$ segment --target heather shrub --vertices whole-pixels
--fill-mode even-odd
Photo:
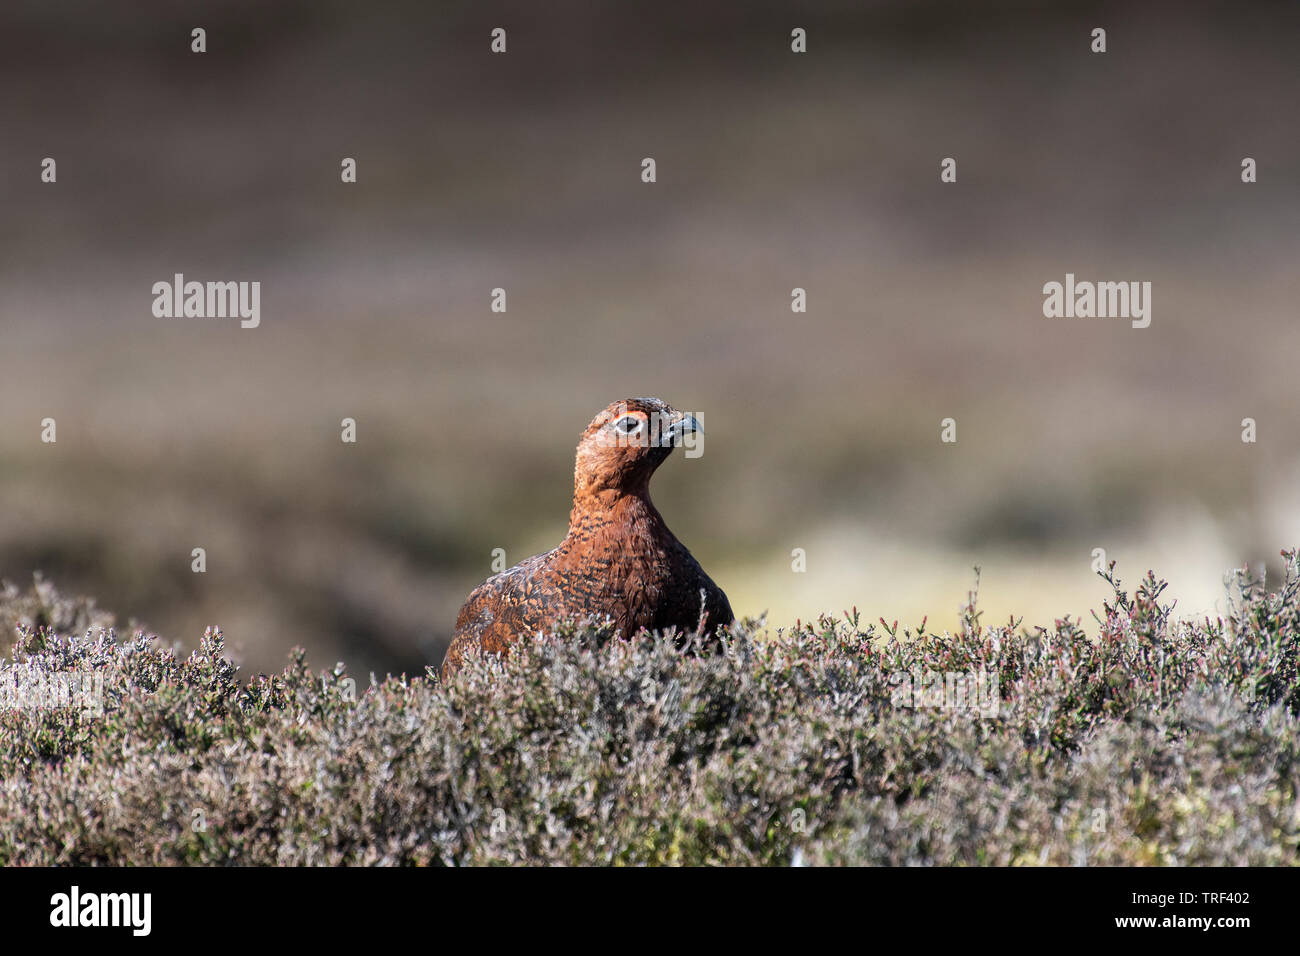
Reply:
[[[612,639],[598,626],[571,624],[499,661],[475,660],[445,686],[432,675],[357,682],[341,666],[314,673],[299,651],[281,673],[241,680],[215,629],[186,657],[141,634],[125,641],[59,596],[5,592],[0,615],[19,622],[12,659],[0,662],[0,768],[0,864],[1292,864],[1300,862],[1300,692],[1296,673],[1300,568],[1288,552],[1286,578],[1274,593],[1244,570],[1233,577],[1227,619],[1188,623],[1160,601],[1164,585],[1149,574],[1130,595],[1110,571],[1113,593],[1088,629],[1067,617],[1047,627],[983,624],[973,594],[956,634],[863,623],[857,612],[774,633],[755,621],[736,625],[713,654],[684,654],[679,634]]]

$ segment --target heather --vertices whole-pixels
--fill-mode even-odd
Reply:
[[[476,660],[445,685],[429,673],[378,680],[337,667],[314,669],[299,651],[278,674],[243,675],[213,628],[188,655],[149,635],[118,636],[89,601],[63,598],[47,583],[0,597],[0,616],[17,638],[0,670],[0,800],[0,864],[409,865],[523,864],[1294,865],[1300,855],[1300,684],[1297,680],[1300,564],[1287,552],[1285,577],[1273,588],[1244,569],[1230,577],[1230,611],[1221,619],[1186,621],[1163,600],[1164,584],[1151,574],[1131,588],[1108,571],[1112,594],[1088,621],[986,623],[973,590],[954,633],[868,620],[856,611],[781,631],[742,621],[709,653],[690,634],[611,638],[599,625],[572,624],[500,661]]]

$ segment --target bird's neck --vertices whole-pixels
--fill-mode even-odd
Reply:
[[[602,490],[575,497],[569,525],[569,539],[586,540],[598,537],[642,537],[655,538],[670,534],[660,514],[649,498],[648,490],[639,490],[633,493],[612,489]]]

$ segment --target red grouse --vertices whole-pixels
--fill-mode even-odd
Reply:
[[[471,593],[460,612],[442,670],[444,679],[457,670],[466,656],[475,653],[502,654],[512,643],[550,630],[563,619],[610,618],[618,631],[627,636],[642,628],[694,630],[702,623],[710,630],[735,620],[727,597],[670,531],[649,497],[648,484],[655,471],[688,434],[702,431],[695,417],[678,412],[657,398],[636,398],[616,402],[600,412],[586,428],[577,447],[573,505],[567,537],[555,550],[534,556],[484,582]]]

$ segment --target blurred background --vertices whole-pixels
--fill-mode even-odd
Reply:
[[[1300,192],[1300,9],[1293,3],[1195,5],[995,2],[353,2],[314,0],[114,4],[5,0],[0,22],[0,577],[27,587],[35,570],[139,625],[192,645],[208,624],[221,624],[248,670],[278,669],[295,643],[319,666],[412,673],[441,660],[460,603],[503,547],[509,564],[557,544],[566,529],[576,438],[597,409],[622,396],[655,395],[703,417],[704,457],[668,461],[652,488],[662,513],[743,614],[781,625],[856,606],[868,617],[952,627],[979,564],[985,621],[1086,616],[1107,592],[1090,567],[1100,547],[1131,583],[1154,567],[1188,615],[1222,609],[1224,572],[1300,543],[1300,426],[1297,389]],[[261,281],[261,328],[243,331],[235,320],[155,319],[151,286],[180,272],[190,279]],[[1079,279],[1151,281],[1153,323],[1042,317],[1044,282]],[[488,52],[496,26],[508,30],[508,54]],[[790,52],[792,28],[807,29],[808,54]],[[358,183],[340,183],[342,158],[357,159]],[[194,26],[207,29],[207,54],[189,52]],[[940,183],[942,158],[958,160],[958,182]],[[1089,52],[1095,26],[1107,28],[1108,53]],[[356,445],[339,441],[344,416],[358,421]],[[1241,443],[1242,418],[1258,421],[1258,443]],[[808,313],[791,313],[793,287],[807,289]],[[1240,182],[1245,156],[1258,160],[1258,183]],[[57,159],[57,184],[39,181],[45,156]],[[641,183],[642,158],[656,158],[658,182]],[[191,573],[192,548],[207,549],[207,573]],[[44,417],[57,420],[57,444],[39,440]],[[945,417],[957,420],[957,444],[939,441]],[[489,310],[496,286],[507,289],[508,312]],[[806,573],[792,572],[793,549],[806,551]]]

